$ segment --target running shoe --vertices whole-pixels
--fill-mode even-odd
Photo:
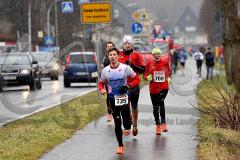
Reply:
[[[161,133],[161,125],[156,125],[156,135],[160,135]]]
[[[112,122],[112,115],[110,113],[107,117],[107,122]]]
[[[133,127],[133,128],[132,132],[133,136],[137,136],[138,132],[138,128],[137,127]]]
[[[130,130],[126,129],[124,129],[124,132],[123,132],[125,136],[131,135],[130,134]]]
[[[166,124],[167,123],[162,123],[161,128],[161,129],[163,132],[167,132],[168,130]]]
[[[116,151],[117,154],[123,154],[124,152],[124,147],[123,146],[119,146]]]

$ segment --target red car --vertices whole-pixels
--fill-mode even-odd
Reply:
[[[149,46],[145,44],[143,44],[137,43],[139,44],[134,44],[134,50],[136,50],[140,52],[144,59],[144,63],[145,65],[147,61],[151,59],[153,59],[153,57],[151,53],[152,51],[152,47]]]

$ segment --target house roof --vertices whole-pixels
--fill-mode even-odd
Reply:
[[[175,26],[175,28],[177,27],[180,32],[188,32],[188,28],[190,32],[195,26],[195,30],[198,24],[198,18],[191,8],[192,7],[187,6],[182,14],[178,20]]]

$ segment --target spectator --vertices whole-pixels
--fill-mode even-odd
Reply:
[[[177,50],[173,50],[173,61],[172,66],[173,74],[175,74],[177,69],[178,62],[179,58],[179,51]]]
[[[182,51],[180,51],[179,57],[179,61],[181,66],[182,74],[183,72],[184,67],[185,69],[185,64],[187,57],[186,53],[183,49]]]
[[[207,74],[206,78],[208,81],[210,75],[210,79],[212,80],[213,78],[213,70],[215,62],[214,61],[214,56],[213,52],[212,52],[210,47],[209,47],[205,55],[206,65],[207,70]]]

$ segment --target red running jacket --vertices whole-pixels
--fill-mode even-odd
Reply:
[[[122,63],[126,64],[126,61],[129,61],[127,62],[131,64],[127,64],[129,65],[133,64],[135,66],[140,67],[144,66],[144,61],[142,55],[137,51],[133,51],[131,54],[127,55],[123,53],[125,52],[121,51],[119,55],[119,59],[118,59],[120,63]],[[131,78],[132,77],[128,78],[127,83],[129,84],[134,80]],[[139,72],[133,67],[134,72],[137,73],[138,78],[139,76]]]

